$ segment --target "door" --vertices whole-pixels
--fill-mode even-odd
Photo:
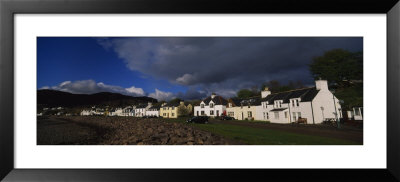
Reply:
[[[199,116],[199,111],[197,111],[197,116]]]
[[[219,111],[218,109],[216,113],[217,115],[218,117],[219,115]]]

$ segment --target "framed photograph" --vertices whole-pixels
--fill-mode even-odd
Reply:
[[[304,181],[339,180],[358,180],[398,181],[400,177],[398,138],[399,128],[397,111],[399,102],[397,98],[399,77],[399,25],[400,7],[398,1],[378,2],[305,2],[275,1],[241,3],[201,1],[168,3],[157,1],[144,2],[99,0],[95,1],[0,1],[1,15],[1,68],[0,117],[1,165],[0,178],[6,181],[58,181],[62,180],[85,181],[130,181],[134,180],[149,181],[170,179],[174,181],[199,180],[221,180],[227,177],[253,180],[267,176],[276,181],[300,180]]]

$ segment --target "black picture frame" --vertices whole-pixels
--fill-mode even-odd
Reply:
[[[376,181],[400,181],[400,153],[399,148],[400,140],[400,128],[398,111],[400,102],[399,92],[400,64],[400,38],[399,34],[400,28],[400,3],[396,0],[381,1],[349,0],[305,0],[301,1],[285,0],[248,1],[230,0],[213,1],[209,0],[171,0],[167,1],[159,0],[84,0],[80,1],[72,0],[0,0],[0,119],[0,179],[7,181],[163,181],[167,180],[174,181],[225,181],[229,178],[247,181],[259,179],[266,179],[274,181],[357,181],[369,180]],[[381,13],[387,15],[387,157],[387,169],[230,169],[104,169],[14,169],[14,15],[19,13],[145,13],[241,13],[348,13]]]

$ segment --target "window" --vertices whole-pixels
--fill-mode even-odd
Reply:
[[[268,112],[266,113],[267,119],[269,119],[269,113]]]
[[[274,115],[275,119],[279,119],[279,112],[274,112]]]
[[[298,112],[297,115],[298,118],[301,118],[301,112]]]
[[[232,107],[232,103],[229,103],[229,107]]]
[[[201,111],[201,115],[205,115],[205,112],[203,111]]]
[[[287,118],[287,114],[289,113],[285,112],[284,111],[285,118]]]
[[[211,109],[212,108],[214,107],[214,104],[212,103],[209,104]]]
[[[248,117],[252,117],[252,112],[250,111],[248,111]]]
[[[266,119],[266,114],[267,113],[263,112],[263,118]]]
[[[214,115],[214,111],[212,110],[210,110],[210,115]]]
[[[250,108],[250,105],[248,105],[248,108]]]
[[[294,100],[291,100],[291,103],[294,108],[295,105]]]
[[[360,116],[360,109],[358,108],[354,108],[354,115],[356,116]]]
[[[299,105],[299,100],[296,100],[297,108]]]
[[[284,101],[275,101],[275,107],[277,108],[281,108],[282,106],[282,102]]]
[[[201,104],[201,108],[204,108],[204,104]]]
[[[293,121],[296,121],[296,112],[294,112],[292,113]]]
[[[166,113],[163,113],[163,116],[166,116]]]
[[[171,116],[174,116],[174,113],[171,113]]]

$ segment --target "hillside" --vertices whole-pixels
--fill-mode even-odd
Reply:
[[[43,89],[45,90],[37,90],[37,102],[38,108],[47,107],[56,107],[60,106],[65,107],[81,107],[97,105],[100,106],[105,106],[107,105],[113,107],[117,106],[134,105],[142,103],[152,102],[154,103],[158,101],[152,98],[143,96],[144,97],[136,97],[128,96],[116,93],[103,92],[99,93],[91,94],[74,94],[66,92],[51,90]]]

